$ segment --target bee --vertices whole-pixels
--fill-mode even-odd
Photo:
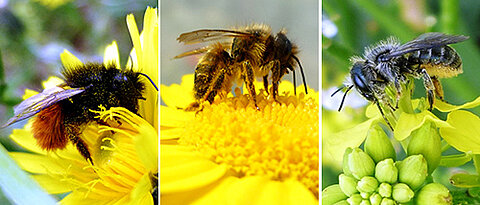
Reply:
[[[429,109],[432,110],[435,97],[444,100],[443,90],[439,79],[444,78],[453,77],[463,72],[461,59],[459,55],[449,44],[453,44],[467,40],[470,37],[461,35],[449,35],[441,33],[432,32],[423,34],[414,39],[402,45],[394,38],[390,38],[366,49],[362,58],[357,56],[352,57],[351,61],[353,65],[350,71],[350,77],[353,85],[348,86],[338,111],[340,111],[347,93],[354,87],[364,97],[368,100],[376,104],[380,112],[391,129],[392,127],[386,118],[379,103],[385,104],[393,111],[398,108],[398,102],[402,94],[402,84],[405,84],[410,78],[422,79],[426,90],[426,94],[429,104]],[[386,87],[391,87],[396,93],[396,104],[394,108],[390,100],[385,91]],[[340,87],[332,96],[338,91],[345,87]]]
[[[52,151],[65,148],[70,140],[84,158],[92,164],[93,162],[87,145],[84,140],[80,137],[83,131],[89,123],[93,122],[102,123],[91,110],[97,110],[100,104],[106,108],[115,107],[123,107],[136,114],[138,109],[138,100],[146,100],[142,96],[145,86],[143,82],[141,82],[140,75],[147,77],[153,85],[153,83],[150,78],[143,73],[135,72],[131,69],[121,70],[112,65],[105,65],[97,63],[89,63],[73,68],[61,70],[65,82],[55,87],[46,89],[40,93],[25,100],[18,105],[14,107],[14,117],[10,118],[2,128],[22,120],[35,116],[33,120],[32,129],[33,136],[41,148],[48,151]]]
[[[275,35],[272,34],[269,26],[262,24],[253,24],[253,25],[230,30],[220,29],[203,29],[181,34],[176,40],[185,44],[193,44],[205,42],[216,41],[207,46],[183,53],[174,58],[179,58],[191,55],[205,53],[200,59],[195,69],[194,90],[194,97],[196,101],[186,108],[186,110],[197,110],[201,103],[207,101],[212,103],[216,95],[222,95],[229,92],[234,82],[239,84],[244,81],[256,108],[259,109],[257,104],[255,87],[253,83],[255,77],[262,77],[265,90],[269,95],[268,87],[270,78],[272,85],[272,96],[276,100],[278,93],[278,85],[282,77],[291,71],[293,73],[294,89],[296,95],[296,90],[295,67],[298,63],[301,72],[306,94],[307,89],[302,66],[297,56],[299,48],[286,37],[286,30],[283,29]]]

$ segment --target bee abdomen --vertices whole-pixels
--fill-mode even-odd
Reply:
[[[455,76],[463,72],[462,69],[462,62],[460,57],[454,49],[449,46],[441,46],[428,49],[420,50],[412,53],[408,60],[416,62],[421,66],[419,67],[426,69],[428,74],[431,76],[434,76],[442,78]]]

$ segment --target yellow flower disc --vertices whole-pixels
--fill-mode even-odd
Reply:
[[[251,99],[248,95],[242,95],[237,88],[236,96],[222,99],[217,98],[212,105],[204,105],[202,111],[197,112],[195,118],[186,124],[185,132],[179,140],[179,144],[193,147],[216,163],[225,164],[239,177],[248,176],[267,176],[273,180],[283,181],[289,179],[295,179],[301,182],[316,195],[318,194],[319,138],[319,108],[317,99],[306,98],[303,93],[298,96],[287,95],[278,97],[277,102],[262,95],[257,95],[257,100],[260,111],[256,110]]]

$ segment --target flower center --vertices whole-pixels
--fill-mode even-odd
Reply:
[[[257,175],[267,176],[274,180],[284,180],[290,178],[298,179],[315,194],[318,194],[319,138],[319,109],[318,102],[311,98],[307,98],[302,94],[298,96],[279,96],[276,103],[273,99],[268,99],[263,95],[257,95],[257,101],[260,111],[257,110],[249,96],[240,94],[237,90],[237,97],[231,97],[217,100],[211,105],[204,106],[203,110],[197,113],[194,119],[186,124],[185,133],[179,140],[180,144],[192,146],[215,162],[221,164],[227,164],[238,177]]]

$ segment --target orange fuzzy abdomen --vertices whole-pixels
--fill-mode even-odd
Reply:
[[[48,151],[52,150],[61,149],[65,148],[68,142],[68,140],[65,134],[65,127],[63,123],[63,116],[60,104],[57,103],[46,108],[37,114],[33,122],[32,130],[34,138],[37,140],[37,144],[43,149]]]

